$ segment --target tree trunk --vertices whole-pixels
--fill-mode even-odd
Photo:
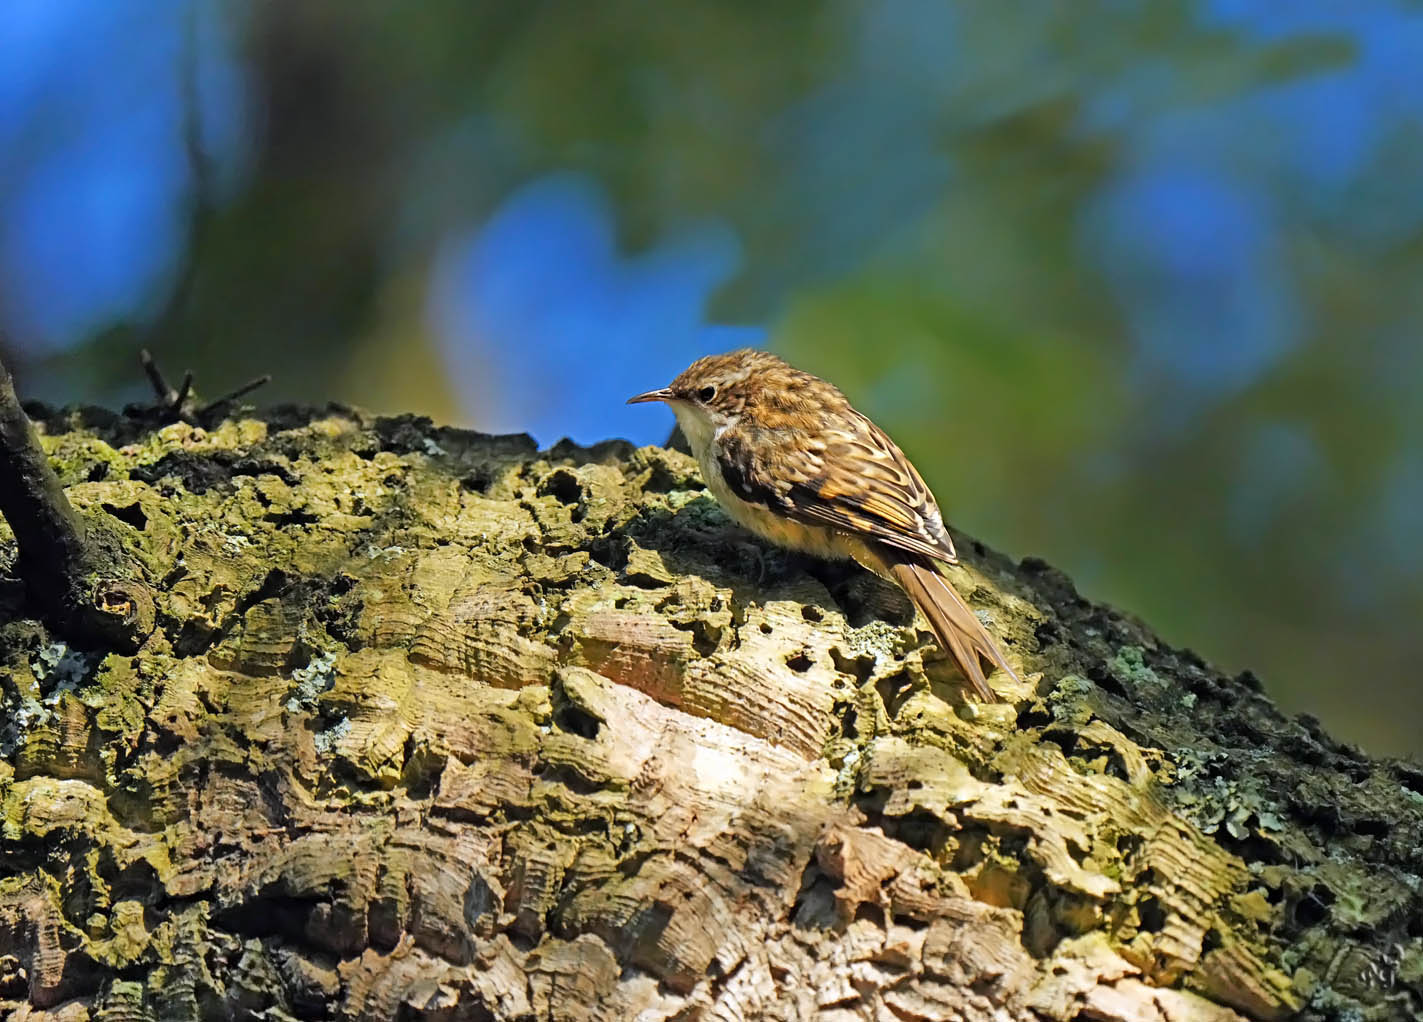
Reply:
[[[1423,1010],[1423,771],[1333,743],[1311,720],[1283,718],[1249,675],[1226,679],[1128,617],[1081,599],[1064,576],[1035,560],[1016,565],[965,539],[954,580],[1029,675],[1020,689],[995,676],[1005,705],[965,705],[957,676],[899,594],[853,566],[815,563],[761,547],[722,516],[681,453],[618,443],[537,451],[528,438],[484,436],[334,408],[159,430],[107,413],[37,413],[45,445],[79,510],[107,514],[160,587],[155,629],[138,652],[72,649],[47,632],[15,580],[0,581],[0,1015],[21,1019],[897,1019],[1039,1020],[1416,1019]],[[14,540],[0,525],[0,565],[13,561]]]

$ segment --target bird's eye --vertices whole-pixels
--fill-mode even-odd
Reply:
[[[716,391],[716,386],[706,386],[697,391],[697,396],[700,401],[706,402],[711,400],[715,397]]]

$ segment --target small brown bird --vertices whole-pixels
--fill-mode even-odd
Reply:
[[[627,403],[664,401],[673,409],[711,492],[737,522],[777,545],[827,558],[850,558],[902,587],[929,622],[938,639],[982,699],[994,700],[979,658],[1018,678],[981,623],[937,569],[937,562],[957,563],[957,555],[934,498],[908,459],[881,429],[854,408],[836,387],[765,352],[745,349],[698,359],[665,388],[633,396]]]

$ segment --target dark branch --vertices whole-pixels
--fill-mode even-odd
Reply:
[[[86,563],[85,530],[83,521],[67,499],[59,480],[46,458],[32,424],[21,408],[9,371],[0,364],[0,510],[14,533],[19,547],[22,571],[26,563],[46,566],[45,576],[68,575],[83,571]]]
[[[33,596],[58,631],[79,644],[107,644],[119,648],[136,648],[153,628],[154,616],[152,595],[116,539],[100,525],[86,520],[70,503],[41,446],[36,431],[21,406],[8,369],[0,363],[0,511],[14,533],[18,549],[18,570]]]

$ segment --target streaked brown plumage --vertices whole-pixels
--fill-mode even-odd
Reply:
[[[956,553],[935,500],[917,471],[888,436],[860,412],[832,385],[765,352],[746,349],[697,360],[666,388],[634,396],[629,402],[665,401],[672,407],[713,494],[736,521],[778,545],[830,558],[849,557],[901,586],[924,615],[979,697],[996,699],[984,676],[980,658],[1018,677],[985,629],[935,566],[937,562],[957,563]]]

